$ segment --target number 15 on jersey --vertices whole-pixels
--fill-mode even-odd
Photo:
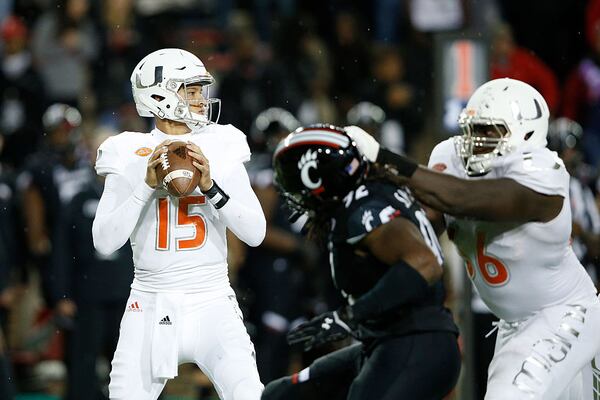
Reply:
[[[171,216],[171,210],[176,207],[170,207],[175,200],[169,197],[157,198],[157,231],[156,246],[157,250],[168,251],[171,245],[171,237],[174,236],[175,227],[180,227],[189,226],[193,227],[193,235],[184,237],[174,237],[176,251],[185,250],[195,250],[201,248],[204,244],[206,240],[206,221],[204,215],[198,211],[196,206],[205,204],[206,200],[205,196],[190,196],[178,198],[178,205],[174,216]]]

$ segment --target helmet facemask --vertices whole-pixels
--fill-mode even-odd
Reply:
[[[183,79],[169,79],[166,84],[166,88],[176,96],[177,100],[177,104],[173,112],[175,120],[186,123],[190,129],[203,126],[210,123],[216,123],[220,115],[220,99],[210,98],[210,86],[214,81],[212,77],[207,75]],[[215,112],[215,105],[219,109]]]
[[[306,215],[310,219],[314,218],[318,210],[324,211],[325,205],[319,201],[319,199],[312,198],[308,196],[308,192],[302,193],[297,192],[293,193],[285,191],[286,190],[276,183],[276,189],[285,202],[286,206],[292,213],[289,218],[292,223],[301,215]]]
[[[468,176],[480,176],[486,174],[491,170],[493,160],[507,153],[509,145],[510,131],[507,124],[501,119],[482,118],[469,115],[463,111],[459,117],[459,125],[463,134],[455,138],[455,142],[456,151],[462,161]]]

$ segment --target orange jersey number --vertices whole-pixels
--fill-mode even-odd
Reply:
[[[480,271],[485,282],[491,286],[503,286],[509,279],[509,272],[507,267],[498,259],[490,255],[485,253],[485,234],[482,232],[477,232],[477,263]]]
[[[485,233],[481,232],[477,232],[476,245],[477,249],[476,260],[477,268],[480,272],[484,281],[491,286],[501,286],[507,283],[510,276],[508,268],[500,260],[485,252]],[[471,279],[475,278],[476,271],[470,259],[459,249],[459,253],[465,261],[468,275]]]
[[[180,238],[176,239],[176,250],[192,250],[197,249],[203,246],[206,240],[206,222],[203,215],[199,213],[190,214],[190,209],[192,206],[205,204],[206,200],[205,196],[187,196],[179,199],[176,217],[176,226],[179,227],[190,225],[194,225],[194,235],[190,238]],[[158,250],[168,250],[170,245],[171,228],[170,223],[170,197],[159,198],[157,204],[157,214],[158,218],[157,229],[157,241],[156,245]]]

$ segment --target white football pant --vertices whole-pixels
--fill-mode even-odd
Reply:
[[[592,377],[585,370],[590,368],[593,358],[600,350],[600,302],[594,297],[588,302],[550,307],[523,321],[512,323],[500,321],[494,356],[488,370],[488,384],[485,400],[589,400],[598,400],[592,397],[583,397],[582,393],[590,393]]]
[[[163,315],[156,315],[156,294],[132,289],[121,324],[119,341],[113,358],[110,376],[109,394],[110,400],[156,400],[167,382],[166,378],[153,378],[151,365],[152,337],[158,323],[178,323],[176,346],[178,364],[195,363],[210,379],[217,391],[221,400],[259,400],[263,389],[256,366],[253,346],[242,320],[242,316],[233,293],[216,296],[203,293],[185,295],[178,313],[180,321],[166,321]]]

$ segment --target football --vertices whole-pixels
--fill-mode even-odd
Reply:
[[[178,197],[183,197],[192,193],[199,184],[201,173],[192,163],[193,159],[188,153],[186,142],[180,141],[175,141],[168,144],[168,151],[160,156],[161,161],[156,168],[158,182],[173,196]]]

